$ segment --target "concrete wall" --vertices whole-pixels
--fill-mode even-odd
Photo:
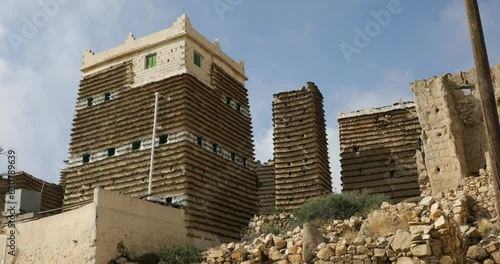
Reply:
[[[416,98],[417,111],[422,128],[422,138],[424,145],[424,149],[420,159],[420,178],[423,179],[422,192],[428,194],[436,194],[457,188],[461,179],[470,175],[479,175],[479,171],[487,167],[486,155],[487,151],[486,138],[479,97],[477,90],[477,82],[475,70],[453,74],[448,74],[414,82],[410,85]],[[500,100],[500,64],[492,67],[492,76],[495,89],[495,95],[498,108]]]
[[[364,189],[387,195],[390,199],[396,202],[408,198],[420,195],[415,154],[419,146],[419,139],[421,131],[416,112],[414,103],[408,102],[383,107],[363,110],[347,113],[341,113],[338,120],[339,124],[341,161],[341,176],[343,191],[356,191]]]
[[[106,263],[117,256],[117,246],[120,242],[128,252],[135,255],[140,255],[149,252],[158,250],[167,246],[179,245],[187,243],[187,230],[184,224],[184,212],[183,210],[148,202],[122,195],[118,193],[99,189],[94,196],[94,203],[97,209],[96,232],[96,250],[95,257],[96,263]]]
[[[323,98],[319,90],[314,83],[308,81],[307,86],[299,90],[278,93],[274,95],[273,108],[274,138],[274,157],[276,184],[276,205],[279,209],[288,210],[293,210],[303,204],[307,199],[316,197],[331,192],[331,180],[328,156],[325,123],[323,105]]]
[[[13,258],[9,257],[7,263],[77,263],[94,264],[96,252],[96,207],[93,202],[75,210],[29,222],[21,223],[16,224],[17,231],[16,238],[17,256]],[[3,242],[6,238],[5,234],[0,235],[1,246],[3,250]],[[4,228],[4,232],[9,232],[9,228]],[[4,255],[1,250],[0,255]]]
[[[203,241],[188,240],[186,228],[184,222],[184,210],[160,205],[100,189],[95,189],[93,202],[77,209],[37,220],[16,223],[17,233],[16,239],[17,256],[9,259],[8,263],[76,263],[97,264],[106,263],[120,254],[117,248],[118,244],[123,245],[123,249],[131,255],[138,255],[160,249],[161,247],[191,243],[202,245]],[[3,233],[0,237],[0,242],[7,238]],[[10,231],[5,227],[6,232]]]

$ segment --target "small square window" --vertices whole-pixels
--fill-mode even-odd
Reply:
[[[110,157],[115,155],[115,148],[111,148],[107,149],[107,156]]]
[[[194,64],[198,66],[199,67],[201,67],[201,59],[202,59],[200,54],[195,51],[194,54]]]
[[[141,140],[137,140],[137,141],[132,142],[132,148],[133,152],[135,150],[139,150],[141,146]]]
[[[226,104],[229,105],[231,104],[231,98],[230,97],[226,97]]]
[[[197,136],[197,145],[201,147],[203,146],[203,138],[201,136]]]
[[[82,163],[89,163],[90,161],[90,156],[92,156],[88,153],[86,153],[82,155]]]
[[[219,153],[218,152],[218,144],[213,143],[212,146],[212,152],[215,154]]]
[[[163,145],[168,143],[168,135],[166,134],[159,136],[159,144],[162,145]]]
[[[157,55],[155,54],[150,55],[146,56],[146,67],[144,68],[148,69],[156,66],[157,62]]]
[[[231,153],[231,161],[235,161],[236,159],[236,154],[235,153]]]
[[[109,101],[111,98],[111,94],[112,93],[108,92],[104,94],[104,101]]]
[[[247,159],[245,158],[243,158],[242,161],[243,166],[246,167],[247,167]]]
[[[238,104],[236,106],[237,111],[240,112],[241,112],[241,106],[242,105]]]
[[[93,97],[89,97],[88,99],[87,97],[87,106],[89,106],[89,107],[93,105]]]

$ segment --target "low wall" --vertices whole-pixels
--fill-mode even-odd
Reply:
[[[95,189],[93,202],[77,209],[37,220],[16,223],[16,243],[17,253],[15,257],[8,256],[7,263],[75,263],[96,264],[105,263],[117,257],[123,250],[133,255],[138,255],[158,249],[164,246],[187,243],[187,231],[184,224],[184,210],[164,206],[133,198],[113,192],[100,189]],[[0,237],[0,247],[7,238],[6,234],[11,231],[6,227]],[[0,259],[4,251],[0,250]]]
[[[94,202],[77,209],[56,215],[29,222],[16,223],[16,257],[12,257],[8,254],[7,263],[94,263],[95,255],[95,246],[96,208]],[[3,233],[0,237],[0,255],[3,255],[3,244],[7,237]],[[9,228],[4,228],[5,233],[11,232]]]
[[[106,263],[115,257],[120,253],[116,250],[123,245],[124,249],[130,254],[135,255],[139,255],[160,249],[162,247],[187,243],[187,231],[184,224],[184,210],[174,208],[152,203],[122,195],[118,193],[98,189],[94,197],[94,202],[97,206],[96,255],[96,263]]]

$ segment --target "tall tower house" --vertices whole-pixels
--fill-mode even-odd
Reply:
[[[323,104],[323,97],[316,85],[308,81],[307,86],[299,90],[283,92],[274,95],[273,108],[274,138],[274,155],[276,190],[276,207],[289,211],[299,207],[308,199],[331,192],[331,178],[328,157],[326,131]]]
[[[192,238],[216,241],[226,241],[239,238],[239,232],[257,210],[256,173],[251,169],[254,159],[251,122],[243,61],[236,62],[221,50],[218,41],[210,42],[194,29],[186,15],[181,15],[170,28],[136,39],[131,33],[123,44],[99,53],[86,50],[83,56],[82,74],[72,129],[68,165],[61,173],[61,183],[65,188],[64,205],[91,202],[94,187],[99,187],[136,197],[147,197],[151,147],[155,145],[152,188],[152,197],[164,199],[184,206],[188,233]],[[156,92],[159,93],[156,137],[152,138]]]

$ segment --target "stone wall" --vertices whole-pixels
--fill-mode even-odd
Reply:
[[[415,156],[416,152],[419,147],[420,126],[417,117],[414,103],[407,103],[399,103],[389,106],[339,114],[340,151],[341,159],[341,176],[343,191],[355,191],[365,189],[378,193],[382,193],[388,196],[393,202],[420,195],[417,168]]]
[[[433,194],[458,188],[461,178],[471,175],[479,175],[479,171],[486,168],[486,156],[487,150],[485,130],[483,123],[475,70],[468,72],[461,72],[454,75],[448,74],[418,81],[411,84],[411,88],[416,97],[417,111],[422,128],[423,152],[418,153],[419,173],[423,194]],[[500,103],[500,64],[492,67],[492,75],[496,99]]]
[[[331,178],[328,157],[325,122],[323,106],[323,98],[317,86],[309,81],[306,86],[299,90],[278,93],[274,95],[273,108],[274,138],[274,155],[276,182],[276,207],[285,210],[292,210],[298,207],[308,199],[331,192]]]
[[[276,210],[275,183],[274,161],[270,160],[262,164],[258,161],[255,168],[257,176],[258,181],[257,185],[258,189],[259,209],[259,214]]]

